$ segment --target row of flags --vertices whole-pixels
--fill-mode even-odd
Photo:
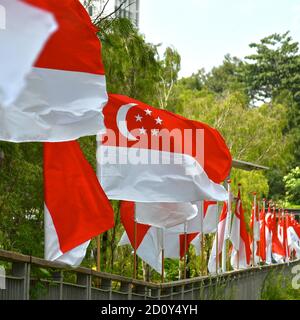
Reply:
[[[162,223],[159,223],[159,219],[153,219],[151,224],[142,223],[137,219],[139,207],[138,203],[123,201],[121,205],[121,220],[125,230],[119,243],[120,246],[131,244],[139,256],[159,273],[162,271],[162,252],[164,252],[164,258],[172,258],[174,259],[183,258],[188,247],[192,242],[200,255],[200,242],[199,235],[215,232],[218,219],[218,204],[214,201],[199,202],[195,204],[195,214],[190,219],[184,220],[172,226],[168,226]],[[160,207],[154,204],[147,204],[147,207],[144,207],[143,216],[148,220],[148,212],[158,209],[156,213],[161,216],[167,215],[173,211],[168,204]]]
[[[91,239],[114,227],[114,213],[109,200],[121,200],[122,221],[126,231],[122,237],[121,244],[131,244],[139,255],[159,272],[163,266],[163,257],[177,258],[184,256],[190,243],[194,244],[199,255],[204,234],[216,232],[216,237],[208,264],[211,271],[220,263],[219,254],[226,251],[226,243],[229,238],[232,244],[232,265],[236,268],[247,267],[250,262],[249,238],[246,228],[240,193],[238,194],[235,211],[231,222],[231,192],[220,185],[229,176],[232,165],[232,158],[225,141],[218,131],[199,121],[191,120],[167,111],[158,109],[126,96],[107,93],[104,67],[101,57],[101,44],[88,14],[78,0],[0,0],[0,4],[5,10],[5,27],[0,33],[1,48],[0,53],[0,140],[14,142],[44,142],[45,233],[45,258],[75,266],[81,263]],[[97,135],[97,175],[85,158],[76,139],[91,135]],[[268,264],[270,242],[272,245],[271,255],[281,254],[273,249],[273,243],[277,243],[272,219],[256,220],[252,220],[258,230],[265,232],[266,258]],[[297,234],[283,228],[277,239],[286,239],[286,247],[293,251],[298,250],[295,241]],[[255,237],[260,258],[262,248],[261,231],[256,231]],[[224,203],[219,222],[218,203]]]
[[[264,203],[259,213],[253,206],[250,225],[248,230],[242,203],[240,190],[235,201],[235,208],[229,228],[230,232],[226,238],[226,225],[229,220],[228,202],[224,202],[220,214],[218,202],[206,201],[197,203],[197,214],[194,218],[174,227],[156,226],[139,223],[137,219],[137,203],[122,201],[121,210],[121,218],[125,231],[118,246],[131,245],[138,256],[161,275],[162,271],[163,258],[182,259],[188,254],[190,244],[194,246],[196,255],[200,255],[203,248],[201,244],[201,234],[215,234],[214,240],[207,263],[209,273],[214,274],[226,271],[227,258],[229,257],[231,267],[235,270],[244,269],[263,264],[283,263],[300,258],[300,224],[293,215],[283,211],[276,211],[269,206],[267,212]],[[256,226],[252,222],[256,216]],[[165,211],[158,211],[162,216]],[[222,258],[225,257],[225,266]],[[223,246],[228,240],[228,245]],[[227,247],[230,249],[228,253]]]

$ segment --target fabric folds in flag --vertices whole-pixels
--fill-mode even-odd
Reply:
[[[191,203],[146,203],[136,202],[135,207],[136,221],[141,224],[151,225],[160,228],[171,228],[179,225],[184,223],[189,220],[197,216],[198,211],[196,206]]]
[[[160,110],[125,96],[110,94],[108,103],[103,110],[107,132],[102,138],[98,145],[98,165],[99,179],[106,193],[110,199],[140,202],[192,202],[202,200],[217,200],[224,201],[227,197],[227,192],[219,183],[227,177],[231,167],[232,158],[224,140],[216,130],[202,123],[189,120],[164,110]]]
[[[145,207],[140,207],[135,202],[121,201],[121,219],[123,226],[124,224],[125,231],[119,244],[120,246],[132,244],[130,245],[137,250],[137,255],[159,273],[161,273],[162,261],[162,250],[164,250],[164,257],[167,258],[178,259],[182,258],[192,242],[199,233],[183,233],[188,230],[188,222],[175,225],[171,227],[166,226],[170,224],[162,224],[166,227],[160,227],[142,224],[134,220],[137,216],[137,211],[142,208],[146,208],[150,212],[152,217],[157,217],[156,213],[163,215],[165,212],[161,212],[162,204],[154,203],[150,211],[148,208],[151,204],[147,203]],[[171,213],[173,213],[176,207],[162,205],[165,210],[166,216],[172,218]],[[181,208],[186,209],[190,206],[180,206],[176,209]],[[143,215],[147,215],[147,211],[144,211]],[[166,213],[167,208],[172,209]],[[178,223],[181,220],[177,220]]]
[[[225,239],[225,232],[227,213],[228,210],[226,201],[224,202],[221,215],[219,220],[218,229],[218,236],[215,236],[211,252],[208,263],[208,269],[211,274],[215,274],[218,270],[219,271],[220,261],[221,263],[221,257],[223,246]],[[217,271],[217,256],[218,258],[218,269]]]
[[[33,65],[44,45],[50,36],[56,31],[57,27],[56,21],[51,13],[41,9],[37,6],[29,5],[22,1],[14,0],[1,0],[0,5],[0,41],[1,45],[0,56],[0,116],[2,111],[9,107],[18,97],[25,85],[26,77],[31,71]]]
[[[74,141],[73,142],[53,143],[44,143],[44,181],[45,203],[45,260],[62,262],[69,265],[78,266],[84,257],[90,239],[110,229],[114,226],[114,213],[109,201],[102,189],[92,168],[85,158],[78,143]]]
[[[233,245],[233,248],[231,256],[231,264],[234,269],[244,269],[248,267],[250,263],[251,252],[249,240],[249,236],[247,232],[245,220],[244,211],[242,205],[240,190],[236,202],[235,213],[234,213],[230,239]]]
[[[89,16],[85,9],[78,0],[51,1],[45,0],[23,0],[24,4],[28,4],[50,13],[55,17],[58,27],[57,31],[50,37],[35,63],[31,71],[27,76],[25,86],[16,100],[6,108],[0,107],[0,140],[15,142],[29,142],[33,141],[48,142],[56,142],[71,141],[83,136],[94,135],[104,132],[104,127],[102,110],[107,101],[106,85],[103,64],[101,58],[101,44],[96,34],[97,30],[93,25]]]
[[[265,211],[265,207],[263,207],[260,212],[259,216],[260,222],[260,240],[258,254],[262,262],[266,262],[266,224],[265,215],[266,217]]]
[[[300,257],[300,240],[298,228],[299,223],[297,222],[293,216],[288,216],[287,219],[287,241],[290,252],[293,252],[294,251],[295,256],[298,260]]]
[[[253,204],[251,215],[250,224],[250,242],[252,258],[252,260],[254,255],[254,262],[255,264],[259,263],[260,259],[260,255],[259,250],[260,250],[259,246],[260,238],[260,219],[258,211],[258,205]]]

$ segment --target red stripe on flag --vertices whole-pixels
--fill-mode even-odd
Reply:
[[[54,33],[47,43],[36,63],[36,67],[42,68],[81,72],[104,75],[104,67],[101,58],[101,44],[96,34],[97,30],[93,24],[87,12],[78,0],[51,0],[23,0],[32,5],[51,12],[55,17],[59,26],[58,31]]]
[[[45,202],[53,221],[59,241],[61,251],[65,253],[98,235],[110,229],[114,226],[114,213],[109,201],[101,187],[93,169],[85,158],[77,142],[71,141],[72,142],[50,143],[44,143],[44,176]]]
[[[144,238],[151,226],[137,223],[136,242],[136,249],[134,245],[135,240],[134,231],[135,226],[134,219],[135,204],[134,202],[122,201],[120,211],[121,209],[121,221],[126,231],[128,237],[130,241],[133,248],[137,250]]]

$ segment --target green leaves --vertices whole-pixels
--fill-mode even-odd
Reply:
[[[144,38],[131,23],[128,19],[114,19],[105,22],[101,27],[99,35],[102,41],[103,47],[103,59],[105,64],[108,92],[123,94],[152,104],[156,95],[156,86],[159,81],[160,63],[157,58],[157,46],[146,43]]]
[[[297,205],[300,205],[300,167],[295,167],[297,168],[292,169],[284,178],[286,194],[286,199],[289,203],[293,203]]]
[[[256,50],[256,53],[245,58],[250,62],[246,63],[242,72],[247,88],[249,95],[252,99],[266,101],[266,99],[272,99],[277,97],[283,90],[287,90],[292,93],[294,99],[300,102],[300,75],[299,77],[300,66],[299,44],[293,41],[288,32],[281,34],[274,34],[263,39],[262,39],[260,43],[254,43],[250,44],[250,47]]]
[[[1,232],[0,239],[0,244],[2,248],[9,250],[21,251],[24,253],[42,256],[43,252],[43,190],[42,167],[42,145],[37,143],[33,144],[16,144],[0,142],[0,148],[4,154],[4,159],[0,164],[0,228]]]

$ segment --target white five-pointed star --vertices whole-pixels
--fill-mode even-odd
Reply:
[[[143,117],[138,114],[139,115],[135,116],[136,120],[136,122],[141,122],[143,118]]]
[[[155,118],[156,124],[161,125],[163,121],[162,118],[161,120],[159,116],[156,120]]]
[[[139,129],[141,135],[145,135],[146,133],[146,129],[145,129],[142,127],[143,128]]]
[[[151,130],[152,136],[158,136],[159,132],[159,130],[157,129],[153,129]]]
[[[150,115],[152,115],[152,111],[148,109],[145,110],[146,115],[152,116]]]

